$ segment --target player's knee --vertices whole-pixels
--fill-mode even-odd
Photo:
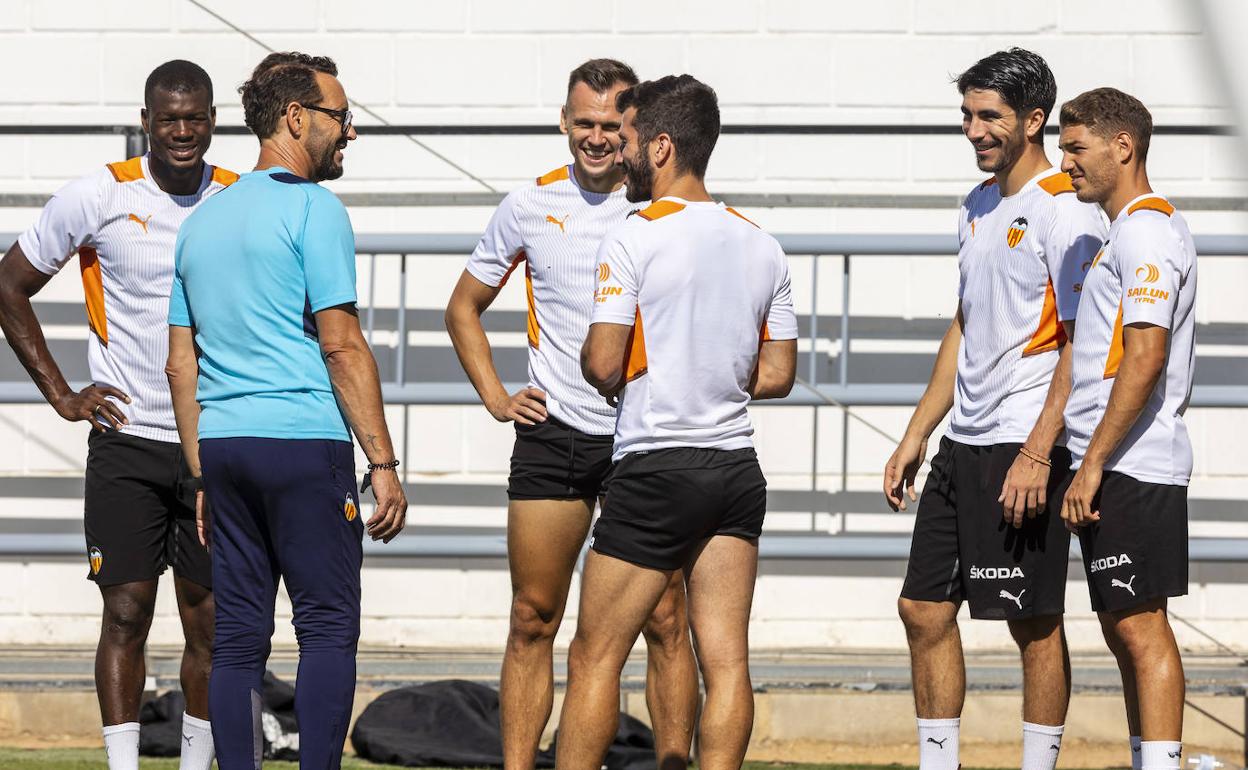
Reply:
[[[682,606],[666,606],[661,604],[648,620],[643,629],[643,635],[649,648],[663,651],[668,654],[674,654],[688,644],[687,617]]]
[[[103,622],[103,629],[106,636],[113,641],[124,644],[141,643],[145,640],[152,620],[154,608],[141,600],[125,594],[118,594],[108,598],[105,603]]]
[[[517,593],[513,599],[511,611],[508,644],[514,647],[525,647],[536,644],[552,643],[558,629],[561,616],[554,602],[542,601],[526,593]]]
[[[956,610],[951,611],[945,602],[918,601],[902,597],[898,599],[898,614],[905,627],[907,635],[911,642],[935,639],[947,634],[956,622]]]
[[[1169,642],[1169,635],[1155,622],[1151,622],[1139,615],[1128,620],[1122,620],[1112,624],[1112,632],[1116,637],[1123,652],[1133,660],[1154,662],[1159,660]]]

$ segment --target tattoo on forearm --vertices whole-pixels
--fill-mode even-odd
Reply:
[[[366,440],[372,449],[375,450],[378,448],[378,436],[375,434],[369,434],[366,439]]]

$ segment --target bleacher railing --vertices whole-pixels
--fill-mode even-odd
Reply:
[[[766,402],[773,405],[839,409],[842,413],[840,495],[819,490],[818,419],[812,421],[811,505],[822,510],[812,509],[811,532],[766,533],[759,546],[764,558],[860,560],[905,559],[909,551],[909,535],[869,533],[830,533],[816,529],[814,513],[846,513],[833,509],[858,496],[848,492],[849,469],[848,424],[854,406],[908,406],[916,404],[925,386],[914,383],[853,383],[850,377],[850,353],[853,342],[849,308],[854,260],[884,257],[947,257],[957,254],[957,239],[946,235],[840,234],[782,234],[776,236],[789,256],[810,260],[811,295],[797,384],[789,398]],[[407,284],[415,257],[466,255],[476,246],[477,234],[404,234],[365,234],[357,236],[357,249],[367,290],[361,300],[361,319],[371,344],[377,327],[376,291],[379,260],[397,260],[397,343],[391,348],[373,346],[380,361],[391,355],[392,375],[383,384],[384,400],[393,405],[474,405],[480,402],[468,382],[410,382],[407,377],[409,340]],[[366,545],[366,551],[381,556],[474,558],[506,556],[505,536],[501,531],[449,532],[413,528],[387,546]],[[80,534],[0,533],[0,555],[77,555],[83,548]],[[838,336],[821,336],[819,324],[820,267],[826,260],[835,261],[840,274],[841,315]],[[1194,386],[1190,404],[1195,407],[1248,408],[1248,382]],[[1248,538],[1192,538],[1191,558],[1201,561],[1248,561]],[[1200,259],[1248,256],[1248,236],[1208,235],[1195,237]],[[42,403],[42,398],[31,382],[0,382],[0,403]],[[840,344],[835,377],[820,379],[820,358],[829,354],[818,342],[834,339]],[[407,419],[399,430],[401,453],[409,446]],[[0,235],[0,242],[6,249],[14,235]],[[1248,499],[1237,505],[1248,513]],[[1234,519],[1248,522],[1246,513]],[[524,383],[508,383],[509,390]],[[419,494],[411,502],[420,506]]]

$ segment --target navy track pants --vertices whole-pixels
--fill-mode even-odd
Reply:
[[[218,764],[221,770],[259,770],[262,739],[260,690],[274,628],[274,610],[279,579],[284,580],[291,601],[299,653],[295,704],[300,736],[300,767],[304,770],[339,768],[353,701],[360,622],[360,578],[363,526],[359,512],[352,445],[345,441],[226,438],[203,440],[200,447],[206,494],[212,508],[211,549],[215,602],[215,633],[209,707]]]

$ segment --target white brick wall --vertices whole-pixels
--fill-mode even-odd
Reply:
[[[760,0],[604,2],[593,8],[571,2],[387,0],[209,0],[210,7],[274,47],[334,55],[349,94],[395,123],[555,123],[570,68],[595,55],[629,60],[643,77],[690,71],[718,89],[725,122],[957,123],[958,96],[949,79],[985,53],[1015,44],[1046,55],[1059,80],[1059,100],[1106,83],[1130,90],[1148,102],[1158,123],[1227,123],[1229,116],[1191,3],[1139,0],[1129,7],[1078,0],[1025,4],[883,0],[861,3]],[[185,0],[134,0],[123,5],[75,0],[0,0],[0,67],[14,74],[0,91],[0,123],[134,123],[149,69],[172,57],[193,58],[214,77],[221,124],[242,123],[235,90],[264,52]],[[961,193],[981,177],[961,136],[724,136],[710,168],[713,187],[726,192]],[[506,629],[508,582],[500,564],[440,563],[437,568],[372,566],[365,573],[364,643],[498,647]],[[892,608],[901,577],[852,577],[831,566],[798,574],[765,568],[758,587],[753,635],[758,646],[904,645]],[[78,561],[0,562],[0,643],[90,642],[98,632],[98,597]],[[409,464],[421,482],[503,483],[512,433],[478,407],[412,407]],[[0,406],[0,516],[79,517],[79,500],[26,500],[5,492],[3,476],[79,476],[85,456],[84,433],[41,406]],[[851,311],[911,318],[949,317],[956,274],[952,259],[855,260]],[[120,138],[0,136],[0,192],[49,192],[66,180],[123,153]],[[460,191],[480,188],[404,138],[365,138],[350,148],[341,191]],[[1159,188],[1172,195],[1242,196],[1244,156],[1232,138],[1162,136],[1154,139],[1150,171]],[[567,161],[566,139],[542,137],[429,137],[424,141],[503,190]],[[1243,498],[1246,410],[1193,410],[1190,420],[1199,463],[1192,495]],[[814,209],[752,210],[751,216],[769,230],[797,232],[950,232],[952,210]],[[776,490],[809,488],[811,409],[761,408],[755,411],[760,456]],[[491,212],[485,207],[358,208],[351,211],[357,231],[477,231]],[[1181,606],[1205,627],[1239,645],[1248,635],[1243,584],[1201,580]],[[1245,323],[1241,288],[1248,283],[1248,262],[1204,261],[1198,319]],[[874,490],[891,444],[856,421],[849,422],[849,489]],[[463,266],[459,259],[428,259],[412,270],[408,290],[414,307],[440,307]],[[838,411],[819,411],[818,486],[840,488],[842,420]],[[415,523],[501,525],[505,520],[502,506],[412,509]],[[1073,647],[1100,647],[1080,579],[1070,583]],[[255,141],[248,137],[217,137],[210,158],[242,171],[254,161]],[[1191,212],[1197,232],[1248,232],[1243,212]],[[821,314],[840,313],[839,262],[828,257],[817,302]],[[910,410],[872,407],[858,412],[893,436],[901,434]],[[1000,627],[973,623],[963,636],[970,647],[1009,647]],[[153,640],[176,642],[178,627],[167,584]],[[872,511],[850,516],[850,527],[907,528],[909,519]],[[809,259],[792,261],[798,312],[810,312]],[[43,297],[71,301],[82,294],[73,270],[51,282]],[[37,213],[32,209],[2,209],[0,232],[23,229]],[[377,301],[394,306],[398,283],[380,280]],[[805,526],[802,513],[774,516],[771,527]],[[514,287],[495,306],[515,310],[524,302]],[[285,603],[276,640],[293,642]],[[392,406],[386,413],[397,432],[404,410]]]
[[[1229,117],[1194,5],[1156,0],[1132,4],[1129,13],[1112,4],[1070,2],[984,5],[962,0],[941,3],[889,0],[851,5],[781,0],[604,3],[591,9],[571,2],[324,0],[267,2],[216,0],[210,7],[273,47],[327,53],[339,61],[348,93],[393,122],[554,122],[568,70],[590,56],[616,56],[633,63],[643,78],[688,70],[719,91],[725,121],[957,123],[957,95],[949,79],[985,53],[1016,44],[1045,54],[1058,77],[1060,100],[1105,83],[1131,90],[1151,105],[1158,123],[1220,123]],[[0,66],[21,74],[0,91],[0,122],[132,122],[140,101],[142,81],[153,66],[176,55],[199,61],[214,75],[222,123],[241,122],[235,89],[264,51],[185,0],[147,0],[125,4],[5,0],[0,5]],[[885,152],[861,152],[865,139],[771,137],[746,152],[720,153],[711,176],[741,190],[872,191],[871,183],[913,182],[946,192],[960,192],[978,177],[966,152],[918,153],[919,144],[956,145],[957,137],[878,140]],[[344,189],[388,179],[392,189],[473,189],[472,183],[415,148],[365,152],[369,139],[351,152]],[[1238,153],[1209,149],[1230,143],[1164,137],[1173,160],[1156,164],[1161,179],[1181,182],[1182,194],[1233,195],[1246,175]],[[529,139],[486,137],[469,141],[489,148],[466,159],[470,170],[503,188],[536,173],[505,158],[528,156]],[[120,156],[120,139],[102,153],[65,150],[67,169],[40,173],[35,163],[0,171],[0,191],[49,191],[76,169]],[[559,143],[552,143],[539,168],[562,160]]]

